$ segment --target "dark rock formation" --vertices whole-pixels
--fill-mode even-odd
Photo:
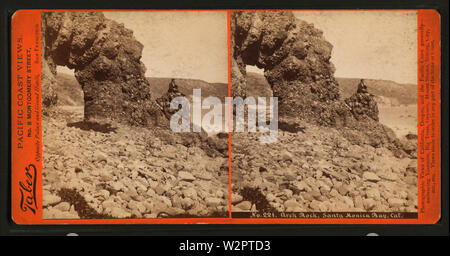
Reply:
[[[145,77],[145,65],[140,61],[143,45],[134,38],[133,32],[117,22],[105,18],[101,12],[49,12],[42,14],[43,51],[42,62],[42,101],[44,110],[57,102],[57,96],[54,92],[55,83],[56,66],[61,65],[75,70],[75,77],[83,89],[85,106],[84,115],[86,121],[113,120],[136,125],[150,125],[154,123],[159,110],[151,99],[149,83]]]
[[[177,97],[184,97],[185,95],[179,91],[178,85],[176,84],[174,79],[172,79],[169,85],[169,88],[167,92],[161,97],[156,100],[156,102],[159,107],[162,111],[167,119],[170,120],[171,116],[176,112],[179,111],[177,110],[181,107],[180,105],[178,109],[174,109],[170,108],[170,104],[173,99]]]
[[[379,113],[378,107],[374,95],[369,93],[365,84],[363,80],[361,80],[358,86],[357,92],[349,98],[345,99],[346,104],[350,107],[353,115],[357,120],[361,120],[368,117],[376,121],[379,121],[378,115]]]
[[[323,38],[322,32],[306,22],[296,19],[291,12],[279,11],[269,11],[247,12],[233,12],[231,24],[232,33],[231,44],[231,72],[232,92],[233,96],[245,96],[246,86],[246,65],[254,65],[264,70],[265,76],[272,88],[274,96],[279,97],[279,116],[288,116],[311,120],[324,125],[335,125],[335,117],[340,106],[333,106],[333,102],[339,98],[338,85],[333,75],[335,70],[333,65],[330,61],[332,45]]]
[[[304,121],[324,126],[338,127],[344,137],[356,144],[367,144],[377,147],[386,146],[394,151],[403,147],[391,129],[378,122],[378,108],[373,95],[369,93],[363,82],[359,84],[357,91],[354,95],[345,100],[340,99],[339,86],[334,76],[335,68],[330,61],[332,45],[324,39],[322,32],[309,23],[299,20],[290,11],[234,11],[231,16],[231,88],[233,96],[246,97],[246,65],[253,65],[264,70],[264,74],[273,91],[273,96],[278,97],[279,107],[279,122],[287,127],[301,127],[300,123]]]

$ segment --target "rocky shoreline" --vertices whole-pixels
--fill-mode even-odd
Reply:
[[[251,188],[261,193],[273,209],[279,212],[344,212],[348,211],[365,212],[417,212],[417,159],[410,156],[399,157],[389,150],[382,147],[376,148],[369,145],[359,145],[353,144],[341,136],[339,131],[333,128],[328,128],[312,125],[306,125],[304,132],[291,133],[283,131],[279,132],[277,143],[260,145],[256,134],[245,133],[232,135],[232,150],[233,212],[258,211],[267,211],[267,209],[259,209],[254,201],[243,201],[242,190]]]
[[[43,181],[43,219],[62,218],[98,218],[103,215],[115,218],[151,218],[175,216],[194,216],[201,217],[228,216],[228,157],[215,155],[213,158],[198,146],[183,146],[182,141],[172,137],[167,133],[163,133],[157,129],[150,129],[117,125],[114,130],[108,133],[92,130],[83,130],[77,127],[69,127],[70,121],[82,120],[82,108],[78,108],[76,113],[61,109],[51,117],[44,117],[43,124],[44,158]],[[79,216],[82,209],[76,209],[86,205],[92,208],[90,215]],[[61,191],[71,194],[68,198],[79,198],[79,200],[64,200]],[[82,197],[86,204],[79,201]]]

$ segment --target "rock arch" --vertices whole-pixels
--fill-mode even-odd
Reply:
[[[57,96],[54,89],[56,85],[56,65],[66,66],[74,71],[76,79],[83,88],[85,108],[84,113],[85,120],[114,120],[135,125],[149,125],[155,123],[155,117],[159,112],[157,107],[151,98],[150,85],[145,76],[145,67],[141,60],[143,45],[134,38],[132,31],[124,27],[124,25],[108,19],[100,12],[43,12],[42,17],[42,101],[44,111],[57,102]]]
[[[264,75],[272,88],[274,96],[279,98],[279,120],[285,124],[294,126],[304,121],[311,122],[319,125],[337,127],[344,137],[357,144],[368,144],[375,147],[386,146],[391,149],[397,150],[403,147],[391,129],[378,122],[378,109],[374,96],[362,88],[361,83],[353,96],[347,99],[340,99],[339,86],[334,76],[335,68],[330,59],[333,46],[323,37],[323,33],[311,24],[296,18],[291,11],[233,11],[231,15],[231,95],[245,97],[247,86],[246,75],[246,65],[254,65],[264,70]]]
[[[265,76],[272,88],[274,95],[279,98],[279,111],[280,117],[306,118],[327,125],[335,125],[340,111],[346,113],[343,105],[339,101],[339,88],[334,76],[335,68],[330,61],[332,48],[331,44],[323,38],[322,32],[306,22],[297,19],[290,11],[237,11],[232,13],[231,22],[232,35],[231,42],[231,70],[232,92],[234,96],[245,96],[246,90],[246,65],[254,65],[264,70]]]

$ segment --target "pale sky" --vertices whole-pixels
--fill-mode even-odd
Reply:
[[[417,84],[417,11],[296,11],[294,16],[310,23],[324,32],[324,36],[333,46],[332,56],[331,60],[336,68],[335,77],[347,77],[390,80],[400,83],[410,83]]]
[[[390,80],[400,83],[408,83],[417,84],[417,11],[294,11],[296,17],[313,24],[317,28],[323,31],[325,39],[333,45],[331,62],[336,66],[335,77],[360,78]],[[263,71],[247,65],[247,71],[262,73]]]
[[[311,23],[324,32],[324,36],[333,46],[332,56],[331,60],[336,68],[335,77],[342,77],[376,79],[390,80],[400,83],[417,83],[417,13],[413,11],[294,11],[296,17]],[[225,11],[150,11],[110,12],[104,11],[105,16],[121,23],[133,30],[135,37],[144,45],[142,60],[147,68],[146,77],[167,77],[200,79],[209,82],[227,82],[227,16]],[[248,71],[259,71],[250,67]]]

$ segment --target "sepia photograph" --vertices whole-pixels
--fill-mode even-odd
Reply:
[[[260,138],[262,131],[232,132],[231,140],[232,218],[266,217],[271,218],[372,218],[371,213],[393,217],[382,213],[401,213],[398,218],[417,218],[418,205],[417,160],[417,11],[316,11],[307,10],[303,11],[231,11],[231,92],[233,96],[243,98],[256,97],[273,98],[275,103],[267,109],[266,116],[258,115],[258,124],[278,121],[277,125],[272,126],[277,141],[263,144]],[[249,100],[246,111],[250,112],[255,107]]]
[[[389,236],[418,234],[422,226],[426,235],[448,235],[448,197],[446,154],[446,93],[448,89],[447,32],[448,5],[438,0],[428,4],[408,0],[400,2],[357,3],[281,2],[236,4],[197,2],[116,5],[112,3],[81,6],[79,2],[57,7],[22,4],[5,8],[5,119],[4,200],[4,233],[11,235],[130,235],[175,236],[169,239],[151,241],[171,253],[273,252],[299,243],[288,236],[313,235]],[[229,239],[233,235],[253,237]]]
[[[228,95],[228,48],[227,13],[222,11],[70,11],[58,12],[42,12],[41,18],[42,46],[42,69],[43,219],[113,219],[136,218],[229,218],[228,134],[200,129],[198,118],[187,119],[183,117],[180,122],[187,121],[189,129],[178,132],[173,132],[171,121],[179,108],[170,104],[175,99],[183,99],[182,103],[192,103],[194,89],[201,90],[202,97],[214,96],[223,99]]]
[[[42,61],[43,219],[202,218],[228,218],[231,210],[233,218],[382,218],[417,218],[418,206],[417,140],[417,11],[272,11],[230,11],[230,33],[228,33],[227,11],[162,11],[42,12]]]

